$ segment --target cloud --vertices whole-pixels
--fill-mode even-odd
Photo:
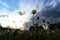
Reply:
[[[0,18],[0,23],[2,23],[2,26],[10,26],[12,28],[13,27],[13,28],[19,28],[24,30],[25,26],[27,25],[28,27],[27,28],[29,28],[29,26],[31,26],[32,25],[32,19],[33,19],[32,14],[31,12],[33,9],[36,9],[37,10],[37,14],[35,15],[35,22],[37,22],[37,18],[39,16],[44,18],[44,17],[55,22],[55,21],[59,21],[60,20],[60,3],[57,1],[56,0],[48,0],[46,1],[46,0],[20,0],[19,3],[17,4],[18,5],[18,10],[16,9],[16,10],[14,10],[13,12],[11,12],[8,9],[4,8],[0,12],[2,14],[6,15],[6,14],[8,14],[8,17],[2,17]],[[5,7],[9,7],[9,5],[4,2],[5,4],[4,5]],[[3,1],[0,1],[1,4],[3,5]],[[24,13],[23,15],[20,14],[20,10],[22,13]],[[5,6],[5,5],[8,5],[8,6]],[[3,12],[3,11],[5,11]],[[24,12],[25,12],[25,13]],[[8,14],[9,13],[9,14]]]
[[[34,6],[32,9],[32,6],[28,3],[21,1],[23,2],[19,2],[19,6],[18,4],[20,10],[23,11],[27,11],[27,12],[32,10],[33,8],[34,10]]]
[[[0,14],[9,14],[10,12],[8,9],[4,8],[3,7],[0,11]]]
[[[53,22],[60,22],[58,21],[60,18],[60,9],[59,11],[60,7],[60,2],[57,1],[59,0],[54,0],[48,3],[47,1],[47,4],[45,4],[43,9],[39,12],[38,12],[37,16],[44,17],[47,19],[51,20]]]
[[[24,29],[24,25],[26,22],[30,22],[30,20],[32,16],[31,11],[34,7],[30,6],[32,5],[26,4],[23,2],[23,3],[20,4],[19,2],[19,6],[18,4],[19,8],[17,11],[17,9],[12,12],[11,13],[8,9],[4,8],[1,10],[0,14],[4,15],[8,14],[8,17],[4,17],[6,16],[0,18],[1,22],[0,22],[4,28],[4,25],[6,27],[7,26],[11,26],[9,27],[13,28],[11,27],[16,28],[16,27],[22,29],[23,30]],[[21,10],[22,14],[24,12],[26,13],[22,15],[19,14]],[[24,7],[24,3],[25,5]],[[4,22],[5,20],[5,24]],[[3,13],[3,11],[4,11],[4,12]],[[15,23],[14,24],[14,22],[15,22]]]
[[[0,4],[7,8],[9,8],[9,5],[5,2],[4,2],[1,0],[0,0]]]
[[[40,23],[39,24],[41,24],[41,19],[45,18],[51,21],[51,22],[56,23],[56,22],[60,22],[59,20],[60,20],[60,10],[59,10],[60,9],[60,3],[59,0],[41,0],[41,1],[39,1],[39,3],[37,4],[38,6],[37,8],[38,10],[37,11],[39,12],[35,15],[34,20],[35,22],[37,22],[37,18],[38,16],[40,17]],[[29,23],[25,23],[29,25],[29,24],[32,24],[32,22],[31,22],[33,18],[32,16],[31,21]],[[38,4],[39,4],[39,5]]]
[[[11,13],[6,16],[7,17],[3,16],[5,17],[0,17],[0,22],[3,27],[11,26],[9,27],[12,28],[24,30],[25,25],[24,27],[24,25],[25,23],[30,21],[30,17],[29,19],[30,16],[27,14],[20,15],[19,12],[21,11],[16,10],[12,12],[10,12]],[[6,11],[5,9],[5,12],[6,13],[9,13],[7,12]],[[3,14],[1,15],[5,15],[7,14]]]

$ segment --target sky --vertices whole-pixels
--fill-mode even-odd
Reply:
[[[60,22],[60,0],[0,0],[0,22],[3,27],[7,27],[19,29],[24,30],[26,24],[29,24],[26,26],[28,26],[32,24],[32,19],[33,19],[31,11],[34,9],[38,11],[37,12],[35,16],[35,20],[36,22],[36,17],[39,17],[37,16],[42,17],[43,17],[55,22]]]
[[[19,28],[23,30],[24,30],[25,26],[24,28],[24,23],[32,21],[30,20],[32,16],[31,11],[33,10],[31,9],[36,9],[36,0],[0,0],[0,22],[3,27],[18,28],[17,29]],[[22,13],[23,14],[25,15],[21,15],[20,10]]]

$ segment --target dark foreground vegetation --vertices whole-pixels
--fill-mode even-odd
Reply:
[[[43,26],[37,26],[37,23],[35,26],[31,26],[29,30],[30,31],[24,31],[17,29],[15,29],[3,28],[0,26],[0,40],[60,40],[60,23],[54,23],[56,24],[51,24],[49,25],[49,29],[47,30],[45,30],[41,27]]]

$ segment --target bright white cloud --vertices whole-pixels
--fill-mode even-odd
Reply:
[[[37,0],[35,2],[34,0],[31,5],[31,2],[27,3],[26,1],[26,3],[22,2],[20,4],[20,1],[18,7],[19,5],[19,9],[17,10],[12,11],[14,12],[9,12],[9,10],[4,8],[2,9],[0,13],[2,14],[6,14],[11,13],[7,16],[9,17],[6,17],[0,18],[1,22],[0,23],[3,25],[1,26],[6,26],[4,27],[9,26],[12,28],[19,28],[23,30],[24,30],[24,25],[26,22],[30,22],[32,20],[30,20],[32,17],[32,13],[30,12],[34,9],[38,10],[37,9],[36,7],[37,3]],[[25,10],[25,14],[24,15],[20,15],[18,14],[19,12],[20,11],[24,12]],[[42,7],[42,4],[44,3],[41,3],[41,7],[38,8],[40,8],[39,11]],[[2,4],[3,4],[2,0],[1,3]],[[8,7],[7,5],[6,7]],[[29,0],[29,1],[30,1],[31,0]],[[34,5],[33,3],[34,2]],[[5,5],[5,4],[4,3],[4,5]],[[4,11],[4,12],[3,13],[3,11]],[[5,21],[5,22],[4,23],[4,21]]]
[[[12,13],[7,16],[9,17],[0,17],[0,22],[4,28],[5,27],[10,26],[11,28],[15,28],[19,29],[24,30],[24,23],[31,21],[30,20],[29,16],[30,17],[28,14],[21,15],[20,16],[18,11],[12,11],[14,12],[10,12]]]
[[[4,27],[9,26],[12,28],[19,28],[23,30],[24,30],[24,25],[26,22],[30,22],[32,20],[30,20],[32,17],[32,13],[30,12],[34,9],[35,9],[39,12],[45,7],[51,5],[53,5],[53,7],[56,6],[56,2],[54,1],[50,2],[52,3],[46,2],[48,3],[44,5],[44,1],[40,0],[42,1],[37,0],[31,1],[33,0],[26,0],[27,2],[24,1],[24,0],[21,2],[18,3],[20,4],[17,4],[19,8],[18,10],[13,10],[15,11],[11,12],[7,9],[5,9],[10,7],[9,6],[6,2],[4,2],[1,0],[0,0],[0,4],[1,4],[6,7],[6,8],[3,8],[0,12],[0,14],[4,15],[8,14],[8,17],[0,17],[0,24],[1,22],[2,26],[6,26]],[[23,12],[25,11],[25,14],[24,15],[20,15],[19,13],[20,11]]]
[[[53,8],[57,5],[56,0],[54,0],[47,5],[50,6],[52,5],[52,9]]]

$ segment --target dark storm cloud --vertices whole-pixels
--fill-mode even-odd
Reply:
[[[43,4],[42,5],[40,5],[41,3],[39,4],[40,5],[39,7],[41,7],[41,8],[38,9],[42,9],[37,13],[34,18],[34,22],[37,22],[38,20],[37,20],[37,17],[40,17],[40,19],[38,24],[40,25],[41,24],[41,18],[46,18],[47,19],[54,23],[55,22],[56,23],[56,22],[59,22],[60,23],[60,0],[44,0],[42,1]],[[31,21],[33,20],[33,17],[31,18]],[[30,24],[30,23],[26,23],[26,24]],[[31,23],[33,23],[31,22]],[[42,6],[42,7],[41,6]],[[31,26],[31,25],[30,26]]]
[[[57,22],[60,20],[60,2],[56,1],[53,3],[53,4],[45,6],[39,13],[38,11],[38,13],[35,17],[37,16],[44,17],[54,22],[58,21]]]
[[[54,17],[60,17],[60,7],[59,3],[56,7],[52,8],[49,6],[46,7],[42,10],[41,14],[42,12],[42,16],[51,17],[49,16]],[[47,9],[45,10],[44,11],[45,8]]]

